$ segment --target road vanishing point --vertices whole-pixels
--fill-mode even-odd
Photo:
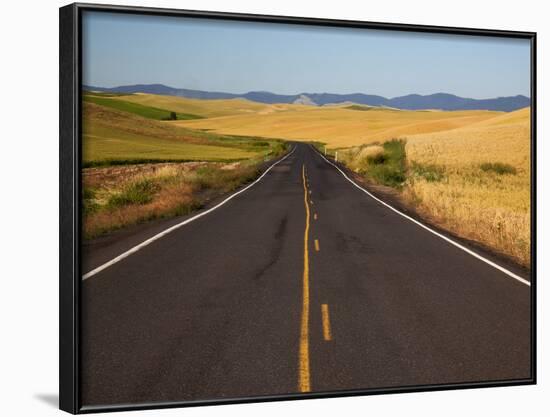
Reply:
[[[531,378],[531,287],[526,273],[503,268],[477,249],[474,255],[374,199],[347,177],[345,173],[307,144],[296,144],[292,152],[270,167],[259,180],[207,210],[183,219],[175,219],[84,248],[81,314],[81,404],[100,405],[241,398],[315,392],[526,379]]]

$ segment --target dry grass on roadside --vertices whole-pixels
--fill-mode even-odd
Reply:
[[[463,237],[477,241],[506,254],[525,266],[530,266],[530,143],[529,109],[524,109],[469,127],[436,134],[409,136],[406,148],[409,167],[409,178],[405,193],[406,200],[417,206],[418,210],[437,224]]]
[[[425,180],[414,180],[404,191],[405,198],[418,207],[419,211],[435,223],[461,236],[484,244],[510,256],[523,265],[529,266],[530,258],[530,228],[529,193],[525,189],[525,183],[521,178],[510,181],[503,181],[492,176],[479,173],[472,169],[469,173],[445,171],[446,178],[440,182],[429,182]]]
[[[83,170],[83,201],[84,215],[83,230],[85,239],[96,237],[116,229],[158,218],[168,217],[186,214],[202,206],[207,199],[230,191],[256,177],[258,170],[254,163],[238,163],[228,164],[216,163],[192,162],[190,163],[160,164],[149,164],[101,168],[91,168]]]

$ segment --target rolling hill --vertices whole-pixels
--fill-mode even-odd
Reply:
[[[138,84],[108,88],[93,86],[83,86],[84,90],[117,93],[143,93],[160,95],[175,96],[205,100],[234,99],[240,98],[260,103],[270,104],[299,102],[314,105],[322,105],[346,102],[376,106],[382,106],[413,110],[431,109],[450,110],[476,110],[513,111],[530,105],[530,99],[522,95],[484,99],[476,99],[459,97],[451,94],[439,93],[428,95],[413,94],[391,98],[360,93],[345,94],[323,93],[300,93],[292,95],[285,95],[264,91],[253,91],[241,94],[195,90],[169,87],[161,84]]]
[[[289,110],[242,114],[230,116],[168,122],[164,123],[195,129],[207,130],[214,133],[223,134],[284,138],[292,140],[309,141],[314,140],[324,142],[331,148],[341,148],[387,140],[406,135],[444,131],[458,128],[489,119],[502,114],[501,112],[481,111],[407,111],[394,109],[361,107],[362,112],[354,106],[342,107],[337,106],[317,107],[301,105],[289,105]],[[295,111],[293,106],[299,106]]]
[[[186,161],[232,161],[250,158],[264,154],[270,150],[271,143],[252,139],[226,137],[204,132],[197,132],[141,116],[137,114],[90,102],[85,102],[83,108],[83,167],[91,166],[129,164],[151,162]]]

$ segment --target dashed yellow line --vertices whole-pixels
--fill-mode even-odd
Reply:
[[[310,376],[309,345],[309,248],[308,250],[309,240],[310,212],[308,201],[308,191],[306,183],[305,164],[302,167],[302,173],[304,192],[304,202],[306,214],[306,221],[304,235],[304,255],[303,278],[303,299],[299,351],[299,376],[298,387],[300,392],[307,392],[311,391]]]
[[[318,252],[320,249],[320,247],[318,239],[316,239],[314,240],[315,250]]]
[[[325,341],[331,341],[332,339],[329,314],[329,309],[327,304],[322,304],[321,307],[322,316],[323,332],[323,336]]]

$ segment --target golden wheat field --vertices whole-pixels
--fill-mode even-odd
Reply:
[[[362,110],[331,106],[315,107],[309,106],[288,105],[278,111],[250,113],[230,116],[193,120],[168,122],[178,125],[196,129],[206,129],[217,133],[252,136],[276,137],[294,140],[309,141],[321,141],[331,148],[341,148],[387,140],[407,134],[416,134],[443,131],[460,127],[489,119],[502,113],[487,111],[456,111],[452,112],[436,111],[408,111],[366,107]]]
[[[408,163],[436,167],[444,173],[441,181],[430,181],[421,177],[411,177],[404,192],[410,202],[416,203],[421,212],[442,226],[464,237],[484,243],[514,258],[528,267],[530,260],[530,110],[526,108],[465,127],[444,132],[407,136],[406,150]],[[497,164],[508,169],[492,169]]]

